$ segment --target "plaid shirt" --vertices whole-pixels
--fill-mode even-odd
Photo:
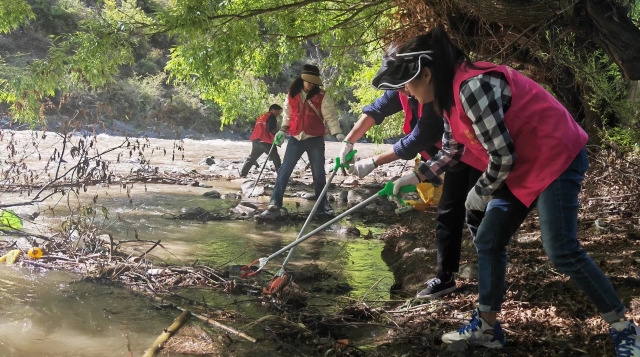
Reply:
[[[480,196],[489,196],[502,185],[511,170],[516,159],[515,149],[509,133],[504,122],[504,115],[511,105],[511,89],[503,74],[498,72],[489,72],[484,74],[471,78],[462,83],[459,94],[462,107],[466,114],[472,121],[472,126],[478,139],[489,154],[489,165],[476,184],[475,189]],[[445,130],[442,142],[442,149],[436,157],[429,161],[420,165],[418,171],[433,183],[441,185],[442,181],[439,176],[460,159],[464,150],[464,146],[454,140],[448,123],[445,119]]]

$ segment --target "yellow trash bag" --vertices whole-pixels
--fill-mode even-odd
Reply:
[[[435,187],[430,183],[426,182],[423,182],[416,185],[416,190],[421,198],[422,202],[412,201],[406,201],[414,207],[414,209],[423,211],[428,209],[431,206],[437,206],[441,197],[442,193],[442,185]],[[420,157],[415,158],[415,164],[414,169],[418,169],[417,168],[421,161]],[[441,175],[441,179],[444,179],[444,175],[445,174]]]
[[[14,265],[17,259],[22,253],[22,251],[18,249],[17,249],[7,252],[4,256],[0,257],[0,262],[4,262],[8,265]]]

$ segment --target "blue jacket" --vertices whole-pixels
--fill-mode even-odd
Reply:
[[[409,100],[412,112],[412,118],[410,124],[413,131],[395,143],[393,149],[395,154],[402,159],[408,160],[414,158],[420,151],[425,151],[431,156],[437,155],[439,149],[434,145],[442,139],[444,128],[443,118],[437,115],[434,110],[432,102],[425,104],[422,109],[422,115],[418,120],[418,110],[419,102],[414,98],[410,97]],[[400,100],[398,91],[392,90],[386,90],[382,96],[377,99],[371,104],[364,107],[362,112],[372,117],[377,125],[381,124],[385,118],[403,110]]]

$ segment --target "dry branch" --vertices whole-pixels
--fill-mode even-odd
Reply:
[[[156,339],[151,347],[145,351],[143,357],[151,357],[155,356],[158,351],[164,344],[175,332],[181,328],[188,319],[190,315],[190,311],[183,311],[174,321],[171,326],[165,329]]]

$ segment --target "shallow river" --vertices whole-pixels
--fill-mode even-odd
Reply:
[[[124,289],[92,283],[79,282],[79,276],[61,272],[44,272],[0,266],[0,356],[128,356],[126,333],[134,356],[138,356],[177,315],[176,311],[154,309],[149,300],[135,295]],[[197,259],[200,264],[232,266],[244,265],[257,258],[267,256],[295,239],[301,224],[259,224],[248,221],[222,221],[205,223],[166,219],[161,216],[167,213],[179,213],[182,208],[227,209],[238,202],[204,198],[201,194],[211,189],[183,186],[134,184],[129,198],[125,190],[116,185],[109,187],[93,187],[79,198],[79,202],[88,202],[97,193],[98,203],[108,209],[109,219],[104,222],[105,232],[112,233],[116,240],[135,239],[135,231],[142,240],[161,240],[165,249],[158,247],[152,252],[153,259],[178,264],[191,264]],[[383,242],[342,236],[328,230],[300,244],[288,268],[293,275],[313,266],[331,273],[338,272],[334,277],[321,283],[301,284],[311,295],[310,303],[331,309],[335,296],[342,295],[370,300],[389,298],[389,289],[393,281],[392,275],[380,257]],[[251,317],[258,318],[268,313],[251,301],[240,304],[234,301],[243,300],[243,296],[230,296],[213,291],[191,291],[209,304],[221,309],[238,310]],[[67,210],[64,206],[65,199],[54,208],[55,215],[46,210],[61,198],[56,196],[38,207],[28,206],[15,208],[16,213],[27,215],[37,211],[45,212],[37,220],[25,223],[27,229],[37,229],[52,223]],[[222,194],[239,191],[239,182],[217,182],[207,182]],[[234,355],[255,355],[257,350],[274,347],[258,344],[247,349],[239,348]],[[372,338],[387,331],[373,329],[360,342],[367,345]],[[270,262],[266,269],[273,273],[283,261],[284,255]],[[301,213],[310,210],[311,203],[299,200]],[[288,210],[296,210],[293,199],[287,201]],[[257,203],[264,204],[267,197],[261,197]],[[270,274],[262,273],[263,278],[269,280]],[[18,199],[5,196],[2,201]],[[135,249],[144,250],[151,245]]]

